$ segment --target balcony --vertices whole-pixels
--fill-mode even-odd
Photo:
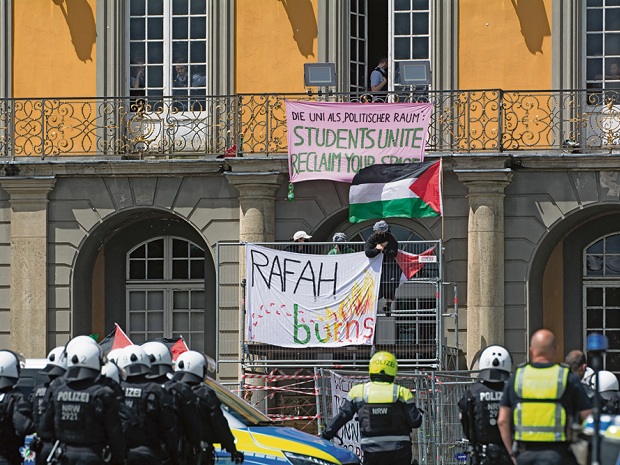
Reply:
[[[372,105],[370,94],[337,93],[315,94],[242,94],[223,96],[200,96],[160,98],[98,98],[0,99],[0,157],[15,159],[28,156],[36,159],[86,157],[101,159],[188,158],[283,155],[287,153],[286,100],[349,102]],[[408,93],[388,93],[382,96],[387,102],[430,102],[434,105],[426,151],[430,153],[495,153],[532,151],[558,153],[604,154],[620,152],[620,91],[591,92],[582,90],[539,91],[473,90],[469,91],[419,91]]]

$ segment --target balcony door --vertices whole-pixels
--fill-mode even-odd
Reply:
[[[369,90],[369,75],[377,65],[378,59],[381,55],[388,55],[388,87],[390,91],[398,90],[398,80],[399,64],[404,61],[421,61],[430,60],[430,29],[431,19],[430,0],[350,0],[349,12],[350,28],[349,54],[350,58],[350,88],[353,93]]]

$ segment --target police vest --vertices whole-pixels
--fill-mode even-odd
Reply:
[[[369,383],[357,385],[352,388],[349,394],[357,403],[361,400],[358,415],[360,426],[360,431],[363,437],[391,436],[391,440],[395,442],[410,442],[409,434],[411,429],[407,422],[403,396],[411,396],[410,392],[396,384],[390,383]]]
[[[470,395],[468,402],[471,402],[471,409],[473,412],[467,412],[471,415],[473,413],[473,426],[475,430],[473,437],[477,443],[487,444],[492,443],[501,444],[502,441],[497,424],[497,420],[502,396],[502,391],[493,388],[483,383],[476,383],[470,389],[468,394]]]
[[[127,445],[130,449],[142,446],[159,449],[162,437],[159,414],[161,407],[159,391],[162,389],[160,385],[152,382],[145,382],[133,383],[129,381],[123,381],[121,385],[125,393],[124,402],[129,408],[128,418],[123,420],[123,431],[127,439]]]
[[[542,442],[566,442],[567,413],[559,400],[566,390],[569,368],[557,364],[546,368],[538,368],[528,365],[517,368],[514,380],[514,388],[517,398],[517,402],[513,412],[513,418],[515,430],[515,440],[519,441]]]
[[[107,389],[105,386],[95,383],[89,385],[84,381],[76,382],[79,387],[73,386],[74,382],[65,383],[52,392],[52,401],[54,408],[54,426],[57,438],[62,442],[72,445],[89,445],[98,446],[106,443],[106,434],[104,417],[105,407],[102,395]]]

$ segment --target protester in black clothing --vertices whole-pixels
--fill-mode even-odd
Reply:
[[[0,350],[0,465],[20,465],[22,461],[19,450],[24,443],[25,436],[34,432],[35,425],[33,419],[30,405],[19,391],[15,387],[18,381],[23,362],[23,357],[9,350]]]
[[[173,397],[175,417],[175,429],[178,433],[178,454],[183,465],[196,464],[196,455],[200,448],[200,426],[201,422],[198,411],[194,406],[194,394],[189,386],[172,378],[173,372],[171,352],[164,343],[155,341],[143,343],[142,347],[149,356],[151,363],[151,371],[148,377],[153,381],[164,386],[165,390]],[[164,457],[164,464],[172,460],[168,457]]]
[[[471,444],[471,453],[478,465],[512,465],[510,454],[504,445],[497,424],[497,420],[503,389],[512,369],[512,359],[509,352],[503,347],[498,345],[488,346],[481,354],[479,364],[479,381],[469,387],[458,403],[461,424],[463,428],[464,434]]]
[[[237,450],[234,437],[221,409],[221,404],[214,391],[204,383],[207,372],[208,363],[205,355],[195,351],[188,351],[181,354],[176,361],[176,368],[175,379],[190,386],[195,396],[195,405],[201,420],[201,455],[201,464],[214,464],[214,456],[213,444],[218,443],[231,454],[231,459],[237,464],[243,463],[244,457],[243,453]]]
[[[175,420],[173,399],[161,384],[155,382],[148,378],[151,366],[150,358],[141,346],[133,345],[124,348],[119,357],[119,366],[125,370],[127,379],[120,381],[125,395],[125,403],[131,410],[131,415],[128,421],[123,426],[127,441],[128,450],[127,465],[143,465],[147,464],[160,465],[162,460],[162,455],[172,460],[175,465],[180,464],[178,449],[178,434],[175,430]]]
[[[43,424],[46,430],[51,430],[54,438],[63,445],[56,450],[63,465],[104,465],[108,463],[115,465],[125,464],[125,445],[119,413],[119,402],[113,390],[101,382],[100,371],[104,357],[101,347],[89,336],[77,336],[66,345],[67,374],[56,379],[51,383],[46,395],[46,409],[43,413]]]
[[[373,232],[367,239],[364,248],[365,255],[370,258],[374,257],[382,253],[383,259],[380,281],[381,280],[378,299],[385,298],[386,302],[383,311],[386,316],[389,316],[391,312],[391,305],[400,282],[401,271],[396,261],[399,245],[397,241],[390,231],[389,226],[385,221],[382,220],[375,223],[373,227]]]
[[[43,413],[46,407],[46,395],[50,385],[53,380],[66,373],[67,366],[64,346],[60,346],[51,350],[47,357],[48,363],[39,373],[46,375],[48,379],[34,388],[31,394],[30,401],[32,407],[33,417],[35,424],[36,438],[30,442],[30,449],[35,452],[35,461],[37,465],[44,465],[54,445],[54,438],[51,431],[46,430],[42,421]]]

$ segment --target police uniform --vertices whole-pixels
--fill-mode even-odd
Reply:
[[[511,465],[512,461],[509,454],[504,445],[497,424],[497,419],[504,386],[503,382],[492,383],[479,381],[470,386],[458,403],[461,422],[465,436],[476,448],[476,454],[479,458],[481,465]]]
[[[494,344],[485,348],[480,355],[478,364],[480,370],[479,381],[469,387],[458,403],[460,418],[464,433],[472,446],[471,451],[474,461],[482,465],[512,465],[512,460],[503,443],[498,426],[499,409],[505,382],[509,377],[512,370],[512,357],[506,348],[500,345]]]
[[[7,386],[0,389],[0,465],[18,465],[22,463],[22,459],[19,450],[20,447],[24,445],[25,436],[34,432],[34,424],[29,403],[24,398],[22,394],[12,386]]]
[[[579,421],[579,413],[592,407],[577,376],[565,365],[546,363],[534,363],[519,366],[514,374],[507,381],[500,405],[511,409],[514,428],[514,439],[518,445],[518,453],[517,464],[526,465],[542,463],[551,465],[555,464],[562,465],[576,463],[574,457],[570,451],[567,434],[572,419]]]
[[[236,449],[234,436],[222,411],[221,404],[214,391],[204,383],[207,372],[207,362],[204,354],[194,351],[187,351],[180,355],[177,361],[174,379],[189,386],[194,396],[194,405],[199,416],[201,425],[200,436],[202,453],[199,462],[204,465],[214,463],[214,455],[213,444],[218,443],[231,454],[232,461],[240,465],[244,460],[244,454]]]
[[[46,401],[48,390],[52,381],[66,373],[66,363],[64,346],[60,346],[53,349],[48,355],[48,364],[39,372],[47,376],[47,380],[34,388],[31,394],[30,399],[35,426],[36,436],[30,443],[30,447],[35,453],[35,461],[37,465],[44,465],[52,449],[55,440],[51,430],[47,430],[43,422],[43,413],[46,409]]]
[[[157,465],[161,464],[162,456],[171,458],[175,464],[179,463],[178,446],[178,436],[175,431],[175,417],[173,411],[173,399],[161,384],[153,382],[148,377],[151,367],[150,359],[142,347],[132,345],[123,349],[119,358],[120,367],[125,369],[127,377],[121,381],[121,386],[124,392],[124,401],[131,411],[130,417],[123,425],[124,433],[127,439],[128,453],[127,464],[150,464]]]
[[[69,341],[66,347],[67,373],[51,382],[46,394],[46,408],[42,416],[42,425],[45,430],[51,432],[58,445],[55,449],[53,460],[60,460],[61,465],[102,465],[107,462],[114,464],[122,464],[125,460],[125,444],[119,414],[119,403],[114,391],[101,382],[100,371],[104,357],[101,347],[89,336],[78,336]]]
[[[412,456],[410,431],[414,428],[418,428],[422,422],[422,415],[416,407],[411,390],[393,383],[397,369],[396,360],[392,354],[385,352],[378,352],[372,358],[370,364],[371,381],[363,384],[359,384],[352,387],[338,413],[320,436],[328,440],[332,439],[343,426],[357,414],[360,427],[361,440],[360,446],[364,454],[364,465],[384,464],[399,465],[410,465]]]
[[[177,413],[177,422],[179,434],[179,452],[180,462],[185,465],[193,464],[194,451],[198,451],[200,447],[200,436],[201,420],[198,411],[195,407],[195,399],[194,394],[189,386],[183,383],[171,379],[164,382],[164,388],[170,393],[173,398],[175,409]]]
[[[172,399],[174,419],[174,440],[176,444],[175,451],[167,451],[163,458],[163,464],[167,464],[172,462],[184,465],[196,465],[195,451],[200,451],[200,419],[195,406],[195,397],[188,385],[172,379],[173,370],[172,363],[172,355],[167,345],[160,341],[149,341],[142,344],[141,346],[147,354],[151,363],[151,368],[149,379],[158,384],[162,385]]]

